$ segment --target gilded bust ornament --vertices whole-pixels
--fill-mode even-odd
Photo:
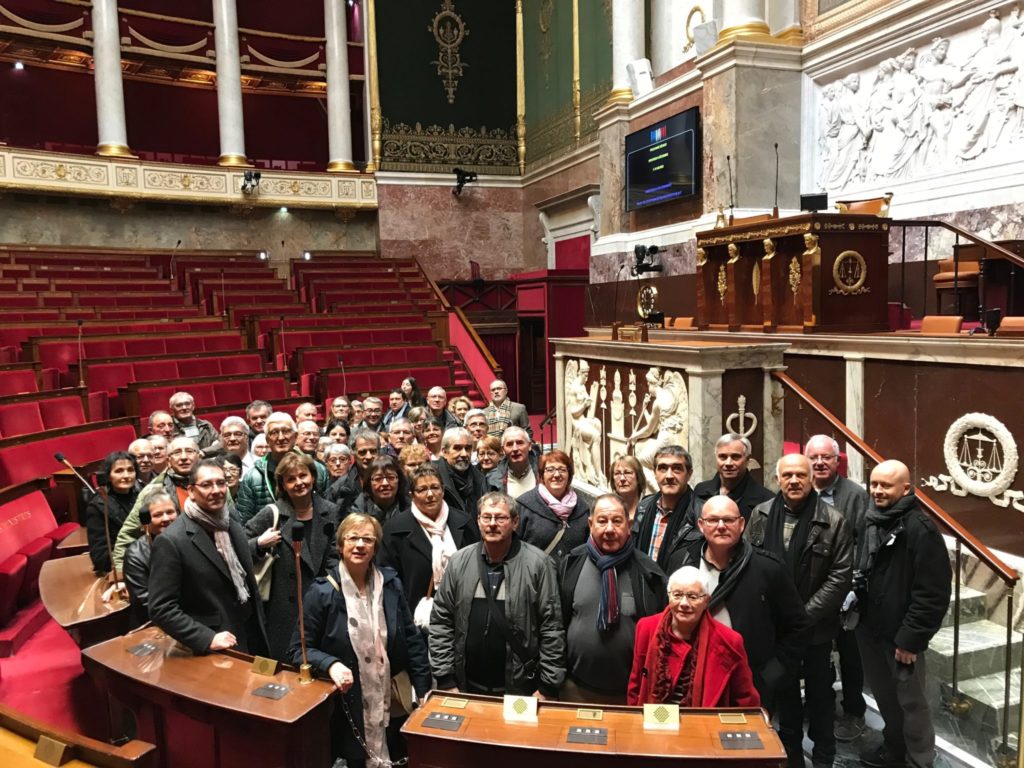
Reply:
[[[736,263],[739,259],[740,255],[739,248],[735,243],[729,243],[727,247],[729,258],[727,263],[732,264]]]
[[[776,248],[774,241],[769,238],[765,238],[763,242],[764,252],[763,261],[771,261],[775,254]]]

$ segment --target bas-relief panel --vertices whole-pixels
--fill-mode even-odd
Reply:
[[[996,10],[975,27],[946,37],[940,36],[898,52],[869,68],[829,82],[818,83],[814,169],[814,183],[821,189],[836,193],[852,187],[919,178],[1024,157],[1024,17],[1016,8],[1002,19]]]

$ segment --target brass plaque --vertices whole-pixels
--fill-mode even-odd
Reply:
[[[576,713],[579,720],[598,721],[603,720],[603,710],[597,709],[591,709],[579,708]]]
[[[36,747],[34,754],[34,758],[44,763],[54,766],[61,766],[70,759],[69,746],[45,735],[40,735]]]
[[[441,702],[441,706],[457,709],[464,709],[468,706],[468,701],[467,699],[451,697],[444,697]]]
[[[744,713],[719,713],[718,717],[722,724],[746,724],[747,720]]]
[[[254,674],[266,676],[273,676],[277,673],[278,660],[257,656],[253,659],[251,670]]]

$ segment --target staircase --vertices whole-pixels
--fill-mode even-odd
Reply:
[[[442,358],[446,361],[452,363],[454,375],[454,385],[458,388],[464,388],[474,408],[483,408],[487,402],[487,398],[480,392],[472,378],[457,348],[449,347],[442,352]]]

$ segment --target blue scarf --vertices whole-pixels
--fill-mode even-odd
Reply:
[[[633,555],[634,545],[632,537],[628,538],[625,545],[617,552],[609,554],[604,553],[599,549],[591,536],[588,540],[586,546],[587,555],[600,572],[601,591],[597,623],[598,631],[605,632],[617,626],[619,621],[620,611],[620,602],[617,581],[617,566],[625,562]]]

